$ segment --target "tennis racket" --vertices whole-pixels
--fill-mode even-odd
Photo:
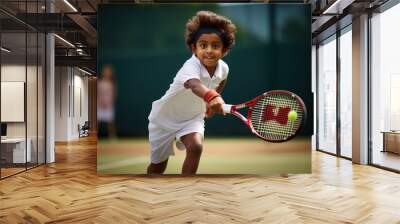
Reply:
[[[306,120],[306,108],[302,99],[295,94],[284,90],[274,90],[265,93],[251,100],[241,104],[234,105],[224,104],[223,109],[225,113],[229,113],[237,117],[245,123],[256,136],[266,141],[273,142],[281,142],[289,140],[297,134]],[[293,120],[288,119],[288,113],[294,110],[297,114],[297,119]],[[236,110],[242,109],[248,106],[247,117],[244,116]]]

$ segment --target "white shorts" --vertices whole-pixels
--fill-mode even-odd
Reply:
[[[168,130],[154,123],[150,122],[148,127],[149,129],[149,140],[151,148],[151,163],[159,163],[164,161],[168,159],[170,155],[175,155],[173,147],[173,143],[176,138],[176,147],[180,150],[184,150],[186,149],[184,145],[180,139],[181,137],[191,133],[197,133],[201,134],[204,139],[204,120],[195,120],[191,122],[177,131]]]

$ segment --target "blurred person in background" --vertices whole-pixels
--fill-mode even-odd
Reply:
[[[101,76],[98,82],[97,97],[98,95],[97,104],[97,108],[98,130],[98,138],[116,138],[116,132],[114,122],[115,110],[116,88],[116,84],[114,79],[115,77],[113,69],[110,65],[104,65],[102,71]]]

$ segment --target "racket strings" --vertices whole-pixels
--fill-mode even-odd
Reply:
[[[303,109],[296,99],[290,95],[286,94],[273,94],[265,97],[258,101],[254,107],[252,113],[251,118],[251,122],[255,131],[263,137],[267,139],[274,140],[284,140],[291,136],[295,134],[297,130],[300,126],[303,118]],[[298,116],[296,120],[292,121],[288,120],[288,112],[292,110],[296,111]]]

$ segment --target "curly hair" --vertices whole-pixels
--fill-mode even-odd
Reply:
[[[210,11],[199,11],[196,15],[189,19],[186,25],[185,40],[186,45],[190,49],[195,40],[194,40],[196,33],[200,28],[205,27],[210,27],[215,28],[221,32],[223,37],[222,39],[224,50],[228,50],[232,48],[235,43],[235,38],[236,26],[227,18]]]

